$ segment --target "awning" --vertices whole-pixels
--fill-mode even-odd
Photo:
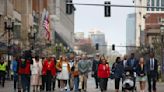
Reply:
[[[8,48],[6,44],[1,42],[0,43],[0,53],[7,53]]]

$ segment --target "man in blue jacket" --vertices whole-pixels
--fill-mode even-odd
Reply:
[[[138,65],[138,61],[135,57],[135,54],[133,53],[131,53],[131,55],[127,62],[127,66],[131,68],[133,70],[134,74],[135,78],[136,76],[136,70]],[[136,86],[136,77],[134,80],[135,84],[133,85]],[[136,89],[136,88],[135,87],[135,89]]]
[[[13,76],[14,78],[14,91],[16,92],[16,88],[18,87],[16,87],[18,80],[18,57],[14,56],[12,63],[12,70],[14,74]]]

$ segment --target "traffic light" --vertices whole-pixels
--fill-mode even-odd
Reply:
[[[115,50],[115,44],[112,44],[112,50]]]
[[[110,7],[111,3],[110,1],[105,1],[105,6],[104,7],[105,13],[105,17],[110,17],[111,15],[111,5]]]
[[[99,45],[100,44],[96,43],[96,50],[99,50]]]
[[[68,15],[72,14],[73,10],[73,7],[72,0],[66,0],[66,14],[70,14]]]

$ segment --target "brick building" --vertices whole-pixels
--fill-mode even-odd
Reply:
[[[160,28],[162,24],[161,20],[164,19],[164,13],[147,13],[145,19],[145,43],[148,45],[152,45],[154,39],[159,39],[160,37]]]

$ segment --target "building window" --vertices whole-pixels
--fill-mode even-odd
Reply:
[[[160,7],[160,0],[156,0],[156,6],[159,7]],[[156,11],[159,11],[159,8],[156,8]]]
[[[161,7],[164,7],[164,0],[161,0]],[[163,11],[164,11],[164,9],[160,9]]]
[[[147,5],[148,6],[150,6],[150,0],[148,0]],[[150,11],[150,8],[147,8],[147,11]]]
[[[154,0],[151,0],[151,6],[154,7],[155,5],[155,4]],[[156,10],[154,9],[156,8],[151,8],[152,11]]]
[[[147,11],[164,11],[164,9],[156,8],[152,8],[155,7],[164,7],[164,0],[147,0],[147,6],[153,7],[151,8],[147,8]]]

